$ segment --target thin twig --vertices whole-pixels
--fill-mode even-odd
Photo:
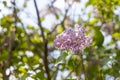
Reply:
[[[12,55],[12,49],[13,45],[12,45],[14,41],[15,37],[15,32],[17,29],[17,14],[15,6],[16,6],[15,1],[15,0],[13,2],[14,7],[12,8],[14,9],[13,12],[14,17],[13,15],[14,19],[14,23],[15,27],[14,25],[15,29],[15,30],[12,31],[8,30],[11,34],[10,35],[10,36],[7,41],[6,43],[8,43],[8,55],[6,61],[5,63],[4,61],[4,65],[2,73],[3,75],[3,80],[8,80],[10,75],[11,74],[7,75],[6,74],[6,69],[10,67],[11,63]]]
[[[60,25],[61,24],[63,29],[65,29],[64,23],[66,18],[67,18],[67,15],[72,6],[73,5],[69,5],[69,8],[66,9],[65,12],[63,19],[61,22],[55,25],[51,32],[48,33],[48,35],[50,35],[55,31],[59,24]]]
[[[42,34],[43,41],[45,41],[44,30],[41,23],[39,11],[37,5],[36,0],[34,0],[34,3],[36,11],[38,23],[39,27],[41,31],[41,36]]]
[[[48,54],[48,49],[47,44],[48,46],[48,41],[49,40],[45,39],[44,30],[42,26],[39,13],[37,5],[36,0],[34,0],[34,3],[36,11],[37,16],[38,24],[40,28],[43,41],[44,45],[44,63],[47,76],[47,80],[51,80],[49,67],[48,66],[48,58],[47,60]]]
[[[53,73],[55,74],[53,78],[53,80],[56,80],[58,74],[59,68],[59,66],[63,64],[63,62],[60,62],[56,64],[55,67],[56,69]]]
[[[14,21],[15,25],[14,23],[15,31],[16,33],[17,31],[17,23],[16,25],[17,21],[17,15],[16,6],[16,2],[15,1],[17,0],[15,0],[11,3],[13,4],[13,9],[14,7],[13,12]]]
[[[9,75],[6,75],[6,69],[10,66],[12,57],[12,48],[13,38],[12,33],[11,35],[8,39],[7,41],[8,47],[8,55],[6,59],[6,62],[4,62],[3,71],[2,72],[3,76],[3,80],[8,80],[9,79]]]
[[[84,79],[86,80],[86,75],[84,63],[83,56],[81,52],[80,54],[81,60],[83,73],[84,73]]]

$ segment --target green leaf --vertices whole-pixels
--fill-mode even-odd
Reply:
[[[0,61],[5,61],[8,55],[7,51],[5,49],[1,55],[0,53]]]
[[[88,14],[88,18],[90,18],[91,17],[91,13],[89,12]]]
[[[120,33],[118,32],[116,32],[112,34],[113,38],[117,39],[115,40],[120,40]]]
[[[58,19],[61,17],[58,15],[55,16],[57,20]]]
[[[63,29],[61,25],[60,24],[57,28],[58,33],[62,33]]]
[[[29,75],[27,73],[25,74],[21,77],[21,80],[26,80],[26,79]]]
[[[28,61],[27,56],[23,56],[23,58],[22,59],[24,63],[27,63]]]
[[[27,28],[33,30],[34,28],[34,26],[28,25]]]
[[[43,17],[41,17],[40,20],[43,21],[46,19]]]
[[[99,29],[96,28],[95,31],[94,40],[93,44],[99,46],[97,47],[101,47],[102,46],[104,41],[104,37],[102,33]]]
[[[5,1],[3,1],[4,6],[7,6],[7,2]]]
[[[3,76],[2,73],[0,73],[0,80]]]
[[[98,20],[97,18],[93,18],[89,23],[91,25],[95,24]],[[90,14],[89,15],[90,17]]]
[[[19,67],[18,70],[22,73],[26,73],[26,69],[22,67]]]
[[[79,23],[79,25],[82,19],[80,18],[78,18],[77,23]]]

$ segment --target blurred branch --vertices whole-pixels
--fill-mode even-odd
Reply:
[[[68,78],[73,72],[73,70],[69,72],[69,73],[64,79]]]
[[[63,62],[60,62],[55,65],[56,69],[54,72],[55,76],[54,74],[53,80],[58,80],[56,78],[58,74],[59,66],[63,64]]]
[[[56,0],[52,0],[54,1],[51,1],[51,4],[54,4]]]
[[[51,32],[48,33],[48,35],[50,35],[55,31],[59,24],[60,25],[61,24],[63,29],[65,29],[64,23],[67,17],[67,15],[72,6],[72,4],[68,6],[70,7],[66,9],[65,12],[63,19],[61,22],[55,25]]]
[[[30,38],[29,34],[27,33],[23,23],[21,22],[22,27],[25,33],[28,45],[29,46],[35,46],[37,45],[33,43]],[[40,52],[39,48],[34,48],[39,52]],[[43,57],[40,53],[39,56],[41,59]]]
[[[10,37],[5,37],[5,41],[3,45],[3,48],[5,43],[8,48],[8,55],[5,62],[3,62],[2,71],[3,76],[3,80],[8,80],[9,76],[10,75],[6,75],[6,69],[10,66],[11,62],[11,60],[12,54],[11,56],[12,52],[12,38]]]
[[[16,29],[11,31],[12,30],[8,30],[8,32],[10,32],[10,36],[8,36],[8,39],[6,43],[8,44],[8,55],[6,61],[5,60],[2,73],[3,75],[3,80],[8,80],[10,75],[11,74],[7,75],[6,74],[6,69],[10,67],[11,63],[12,55],[12,50],[13,44],[15,37],[15,33],[17,29],[17,14],[15,6],[16,4],[15,5],[15,0],[12,2],[14,6],[13,10],[14,8],[13,13],[14,17],[13,15],[14,19],[14,22],[13,23],[15,28]]]
[[[34,0],[34,3],[36,11],[37,16],[38,24],[40,28],[42,37],[43,39],[43,43],[45,41],[44,30],[41,23],[39,12],[37,5],[36,0]]]
[[[14,7],[13,8],[13,13],[14,21],[15,25],[14,23],[15,29],[15,33],[17,30],[17,23],[16,25],[17,21],[17,15],[16,6],[16,2],[15,1],[17,0],[12,1],[14,2],[10,2],[12,3]]]
[[[38,8],[36,2],[36,0],[34,0],[34,3],[36,11],[38,22],[38,24],[40,28],[43,41],[44,45],[44,62],[45,68],[47,75],[47,80],[51,80],[49,67],[48,66],[48,58],[47,60],[48,54],[48,49],[47,44],[48,46],[48,41],[49,40],[45,39],[44,30],[42,26],[39,13]]]
[[[81,63],[82,64],[82,68],[84,75],[84,80],[88,79],[86,77],[86,75],[84,63],[83,57],[82,53],[80,53]]]

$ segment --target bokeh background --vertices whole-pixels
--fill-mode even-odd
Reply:
[[[0,0],[0,80],[74,80],[84,80],[86,76],[86,80],[120,80],[120,0]],[[53,42],[57,35],[61,33],[66,29],[70,27],[74,28],[75,24],[83,25],[86,29],[86,35],[92,36],[93,42],[91,46],[86,48],[82,54],[83,56],[81,60],[80,56],[75,54],[70,51],[64,51],[56,49],[53,45]],[[84,65],[85,71],[85,75],[82,67],[82,59]]]

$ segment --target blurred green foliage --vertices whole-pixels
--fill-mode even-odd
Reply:
[[[120,15],[115,13],[115,9],[116,11],[120,6],[120,1],[118,0],[88,0],[88,1],[85,5],[85,9],[83,9],[83,13],[88,7],[92,6],[92,8],[89,13],[84,15],[90,18],[84,22],[84,19],[80,17],[77,18],[77,22],[73,19],[70,18],[70,15],[64,14],[53,6],[49,6],[53,9],[53,13],[51,10],[51,14],[53,14],[58,21],[62,17],[66,18],[61,22],[56,25],[56,21],[52,26],[53,26],[53,32],[52,32],[46,28],[44,28],[45,38],[49,39],[48,40],[48,56],[47,56],[50,72],[49,70],[50,74],[52,80],[58,80],[58,76],[62,78],[60,79],[67,80],[76,80],[77,78],[81,80],[81,76],[83,73],[81,61],[79,54],[75,54],[70,52],[71,51],[61,51],[54,48],[53,43],[54,40],[57,34],[59,34],[64,30],[63,25],[66,29],[69,25],[69,27],[73,27],[75,23],[81,24],[86,28],[87,32],[87,34],[92,36],[93,38],[93,42],[91,47],[87,47],[84,51],[83,53],[85,69],[87,80],[105,80],[106,79],[106,75],[109,75],[115,78],[114,80],[120,80],[120,47],[118,43],[120,40]],[[16,23],[14,17],[15,13],[10,13],[6,15],[4,15],[0,20],[1,20],[0,29],[1,27],[0,36],[0,78],[7,77],[11,75],[13,75],[21,80],[25,80],[29,77],[33,78],[35,80],[47,80],[47,74],[45,70],[44,55],[44,45],[42,39],[42,35],[39,33],[41,32],[38,26],[37,29],[35,26],[31,25],[24,26],[24,24],[18,15]],[[11,68],[12,66],[14,69],[10,71],[9,75],[5,76],[4,73],[6,70]],[[12,10],[13,9],[8,7],[6,1],[4,1],[0,4],[4,4],[4,6],[10,10]],[[68,71],[68,74],[64,75],[65,76],[59,74],[59,72],[63,72],[64,74],[64,71]],[[45,16],[43,16],[39,19],[43,22],[45,21]],[[16,7],[17,13],[17,14],[23,11]],[[77,0],[71,0],[76,3],[81,3],[81,1]],[[27,6],[27,2],[25,2],[23,6],[24,10]],[[58,57],[56,59],[55,54],[60,53]],[[107,38],[108,37],[112,37],[111,38],[110,42]],[[15,24],[17,24],[17,29],[15,28]],[[69,0],[68,1],[66,0],[66,3],[69,3]],[[106,39],[107,41],[108,42],[104,43]],[[54,27],[58,27],[55,30]],[[59,52],[54,52],[57,50]],[[47,14],[49,14],[49,10]],[[76,77],[76,79],[73,78]]]

